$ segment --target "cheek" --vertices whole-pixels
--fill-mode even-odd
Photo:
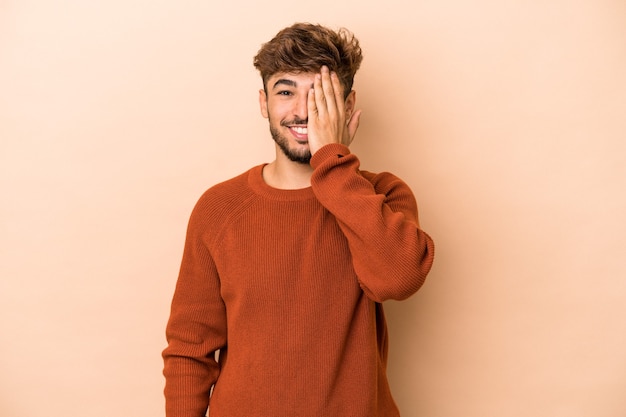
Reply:
[[[286,117],[288,113],[286,110],[284,105],[280,105],[280,103],[268,103],[267,112],[268,116],[267,117],[272,120],[279,121]]]

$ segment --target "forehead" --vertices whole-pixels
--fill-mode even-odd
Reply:
[[[267,81],[267,88],[270,89],[281,87],[289,86],[296,87],[302,87],[311,88],[315,77],[315,73],[311,72],[302,72],[296,73],[290,72],[286,73],[282,72],[271,75]]]

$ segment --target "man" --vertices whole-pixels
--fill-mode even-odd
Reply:
[[[279,32],[274,39],[263,45],[253,62],[264,80],[259,95],[261,114],[268,120],[277,158],[209,189],[199,200],[191,214],[181,267],[167,327],[168,347],[163,351],[167,417],[201,417],[209,410],[209,417],[394,417],[399,415],[386,379],[387,331],[381,303],[388,299],[406,299],[420,288],[432,264],[434,251],[432,239],[419,228],[415,199],[406,184],[390,173],[375,174],[359,170],[359,160],[347,147],[355,136],[361,113],[355,107],[354,76],[362,60],[359,42],[346,30],[334,31],[318,25],[296,24]]]

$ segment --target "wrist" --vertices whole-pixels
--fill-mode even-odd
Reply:
[[[312,151],[312,156],[310,161],[310,165],[314,168],[318,166],[324,161],[330,158],[341,158],[351,153],[349,148],[345,145],[341,143],[330,143],[320,147],[314,154]]]

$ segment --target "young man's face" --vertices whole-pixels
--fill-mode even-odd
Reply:
[[[259,99],[262,115],[269,120],[270,130],[273,138],[284,154],[289,160],[308,165],[311,157],[308,142],[307,128],[308,116],[307,103],[309,90],[313,87],[315,73],[278,73],[269,78],[264,89],[259,91]]]
[[[312,87],[315,75],[314,73],[278,73],[269,78],[264,90],[260,90],[259,101],[263,117],[268,118],[272,136],[276,143],[290,160],[308,165],[311,156],[308,145],[307,126],[308,117],[307,108],[308,92]]]

